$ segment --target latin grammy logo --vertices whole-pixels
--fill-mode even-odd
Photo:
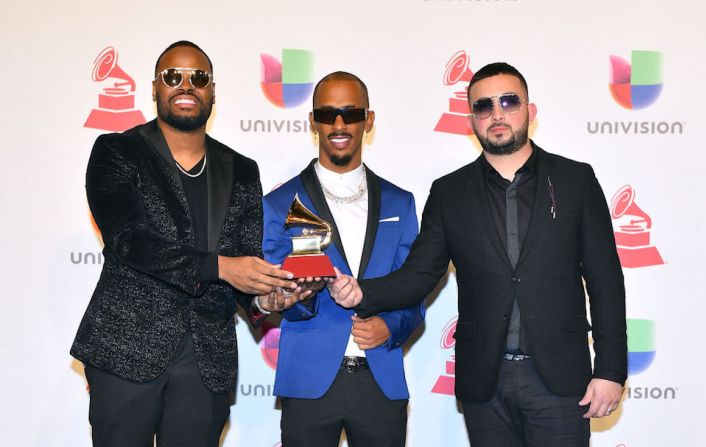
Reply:
[[[102,82],[109,78],[119,80],[102,89],[103,93],[99,94],[98,108],[91,111],[83,127],[112,131],[123,131],[145,122],[145,118],[139,110],[135,110],[134,99],[135,81],[117,65],[117,53],[113,47],[105,47],[94,61],[92,76],[93,82]]]
[[[655,246],[650,245],[650,234],[652,223],[650,218],[635,202],[635,193],[631,185],[624,185],[612,198],[610,210],[611,216],[614,220],[614,233],[619,257],[622,266],[628,268],[641,267],[665,264]]]
[[[470,109],[467,99],[467,94],[465,90],[455,92],[449,100],[449,112],[442,115],[433,131],[439,132],[450,133],[462,135],[472,135],[473,131],[470,125],[469,119]],[[469,56],[465,51],[461,50],[453,55],[446,65],[446,70],[443,81],[444,85],[451,86],[463,81],[464,86],[471,80],[473,73],[469,68]]]
[[[439,394],[454,395],[455,383],[455,356],[453,353],[446,362],[444,374],[439,376],[431,391],[433,393]],[[451,349],[455,347],[455,340],[454,335],[456,331],[458,316],[454,316],[446,325],[442,331],[441,344],[442,349]]]

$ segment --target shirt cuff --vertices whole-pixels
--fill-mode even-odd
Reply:
[[[219,280],[218,267],[218,258],[217,253],[209,253],[205,259],[202,265],[200,273],[201,283],[204,284],[209,284],[215,282]]]
[[[610,372],[594,372],[593,378],[603,379],[612,381],[624,386],[626,380],[626,376],[618,373]]]
[[[257,296],[255,296],[252,301],[251,308],[253,315],[254,318],[259,318],[258,314],[267,315],[271,314],[271,311],[266,310],[261,307],[259,303],[259,300]]]

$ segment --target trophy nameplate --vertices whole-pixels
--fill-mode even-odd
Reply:
[[[292,236],[292,253],[283,262],[282,269],[291,272],[295,278],[318,277],[323,278],[336,276],[333,265],[327,255],[323,254],[323,249],[329,245],[332,239],[333,229],[329,223],[317,216],[303,205],[297,194],[294,198],[285,221],[285,228],[296,226],[305,226],[311,228],[304,228],[300,236]]]

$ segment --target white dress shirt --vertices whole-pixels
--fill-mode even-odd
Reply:
[[[328,206],[335,221],[350,269],[354,277],[357,277],[361,259],[367,226],[368,206],[368,195],[365,171],[362,164],[353,170],[342,174],[337,173],[325,168],[317,161],[315,165],[315,171],[323,190]],[[354,341],[351,333],[344,356],[354,356],[365,357],[365,353]],[[359,193],[362,184],[366,191],[356,200],[351,203],[344,203],[329,196],[332,195],[342,198],[351,197]]]

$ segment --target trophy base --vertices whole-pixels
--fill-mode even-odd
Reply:
[[[145,123],[145,119],[141,111],[137,110],[119,111],[114,111],[97,109],[93,109],[83,126],[89,128],[111,131],[120,132]]]
[[[292,272],[295,278],[318,277],[335,277],[336,275],[330,260],[324,253],[311,255],[291,255],[285,259],[281,268],[286,271]]]
[[[619,257],[622,266],[628,268],[644,267],[664,264],[664,261],[660,255],[656,247],[652,246],[641,247],[631,248],[633,247],[618,246],[617,250]]]
[[[433,130],[437,132],[449,133],[461,135],[473,135],[472,129],[466,115],[461,115],[449,113],[444,113]]]
[[[431,391],[431,392],[436,394],[453,395],[455,394],[455,377],[450,376],[442,375],[437,380]]]

